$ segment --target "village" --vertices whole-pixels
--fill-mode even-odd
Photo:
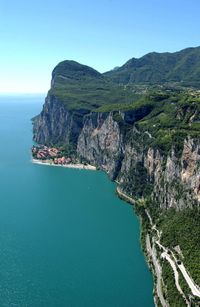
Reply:
[[[32,155],[34,159],[45,161],[50,161],[54,164],[59,165],[66,165],[72,163],[76,163],[70,157],[66,157],[64,154],[64,150],[63,149],[59,149],[55,147],[48,147],[44,145],[39,145],[35,146],[35,144],[32,148]]]

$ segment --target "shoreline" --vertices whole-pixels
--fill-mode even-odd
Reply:
[[[120,188],[119,187],[118,185],[116,189],[116,195],[117,193],[118,197],[130,204],[133,205],[137,204],[136,203],[136,201],[131,197],[122,192]]]
[[[32,163],[41,165],[52,166],[59,167],[70,168],[77,169],[92,170],[94,171],[98,169],[96,167],[89,164],[85,165],[80,163],[74,164],[71,163],[63,165],[59,164],[54,164],[53,162],[45,161],[44,159],[44,161],[36,159],[32,159]]]
[[[42,165],[53,166],[69,168],[77,169],[82,170],[91,170],[93,171],[97,170],[97,167],[90,165],[91,164],[86,165],[79,163],[75,164],[71,164],[73,163],[63,165],[59,164],[55,164],[49,161],[41,160],[36,159],[32,158],[32,163]],[[124,201],[128,204],[132,206],[137,204],[135,200],[131,197],[122,192],[119,186],[118,187],[119,182],[115,181],[117,185],[116,189],[116,194],[118,198]],[[156,276],[153,270],[152,269],[150,264],[147,258],[144,247],[141,241],[141,237],[143,226],[142,216],[139,214],[135,212],[136,216],[138,216],[140,220],[140,245],[145,257],[146,263],[148,268],[151,272],[153,276],[153,281],[155,277]],[[154,301],[155,303],[156,299],[154,293],[155,286],[155,282],[153,282],[153,291],[152,291]]]
[[[141,213],[137,212],[138,201],[121,191],[121,189],[117,185],[116,192],[117,196],[124,201],[133,207],[135,215],[139,218],[140,224],[139,229],[140,227],[140,246],[142,251],[144,255],[145,261],[150,272],[151,272],[153,280],[153,286],[152,293],[155,306],[158,306],[157,301],[157,297],[155,294],[155,292],[157,288],[157,275],[155,271],[155,267],[151,265],[151,256],[149,253],[146,242],[146,239],[143,243],[143,236],[149,236],[148,234],[144,234],[144,224],[143,217]],[[168,305],[163,305],[161,304],[162,307],[168,307]]]

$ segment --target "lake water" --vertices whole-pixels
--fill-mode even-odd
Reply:
[[[152,277],[145,262],[144,256],[141,250],[139,239],[139,222],[130,205],[117,198],[115,194],[116,185],[110,181],[103,172],[71,169],[37,165],[31,163],[32,127],[30,119],[37,114],[41,109],[44,97],[24,97],[0,97],[0,104],[0,306],[41,307],[83,307],[125,307],[130,306],[139,307],[148,307],[153,306],[152,289]]]

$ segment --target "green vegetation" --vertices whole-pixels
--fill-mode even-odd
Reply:
[[[130,103],[120,103],[110,104],[106,104],[98,108],[93,110],[95,112],[104,112],[123,111],[123,112],[130,111],[135,111],[137,110],[141,112],[144,108],[149,110],[148,114],[153,108],[154,108],[155,104],[154,102],[150,100],[149,101],[145,98],[147,97],[143,97],[138,100]]]
[[[178,291],[175,284],[174,278],[172,278],[173,274],[173,271],[171,267],[167,261],[164,261],[162,267],[162,275],[164,283],[166,287],[165,296],[166,296],[169,303],[170,307],[181,307],[186,306],[186,304],[183,298],[179,292]]]
[[[145,206],[136,207],[136,213],[142,216],[142,228],[141,237],[142,245],[145,251],[145,237],[148,231],[150,231],[150,226],[144,211],[145,207],[149,210],[154,223],[156,223],[158,229],[162,230],[161,243],[165,246],[169,247],[174,253],[179,261],[183,262],[189,273],[195,282],[199,285],[200,283],[200,243],[199,239],[200,235],[200,211],[198,207],[192,209],[188,208],[181,211],[177,211],[173,208],[166,210],[159,209],[158,204],[153,203],[148,197],[145,202]],[[167,261],[163,261],[163,277],[166,288],[165,294],[169,302],[170,306],[185,306],[184,300],[177,290],[175,284],[173,270]],[[179,274],[179,282],[181,287],[188,299],[191,299],[191,291],[180,271]],[[191,306],[198,306],[199,302],[198,298],[192,298]],[[181,252],[177,252],[177,246],[179,251]]]
[[[151,87],[127,86],[115,84],[110,80],[90,67],[71,61],[63,61],[54,70],[52,74],[52,87],[48,94],[54,96],[69,110],[76,110],[77,119],[79,111],[81,123],[83,115],[92,112],[114,112],[114,119],[120,123],[121,128],[125,132],[135,124],[138,129],[144,132],[147,131],[153,137],[147,141],[151,146],[159,148],[162,153],[167,154],[173,144],[178,155],[182,151],[183,141],[189,134],[194,138],[198,136],[200,127],[200,92],[191,89],[169,88],[158,86]],[[124,112],[126,117],[122,117],[119,112]]]
[[[121,186],[123,190],[127,194],[138,198],[146,196],[150,194],[152,190],[152,185],[148,182],[147,181],[147,171],[143,164],[141,162],[137,162],[136,164],[132,166],[128,175],[125,179]]]
[[[160,96],[157,92],[150,96],[150,100],[154,100],[154,106],[152,112],[138,122],[138,126],[140,130],[144,131],[148,131],[152,136],[152,145],[159,148],[161,152],[166,153],[174,146],[178,155],[182,150],[183,144],[183,140],[189,135],[194,138],[198,137],[199,133],[200,124],[200,93],[198,92],[185,90],[180,92],[178,91],[174,91],[168,92],[168,96],[165,92],[160,92]]]
[[[179,283],[181,288],[188,299],[189,299],[189,297],[191,294],[191,290],[188,285],[183,276],[181,272],[179,270]]]
[[[76,118],[80,112],[80,121],[82,122],[83,115],[92,112],[114,112],[114,119],[120,123],[121,128],[125,132],[135,124],[138,129],[144,132],[147,131],[152,137],[148,141],[151,146],[159,148],[162,153],[167,154],[173,145],[178,155],[181,151],[183,146],[183,140],[189,135],[194,138],[198,137],[200,126],[200,95],[199,91],[177,87],[155,86],[149,87],[130,85],[120,85],[114,83],[108,78],[89,67],[73,61],[64,61],[57,65],[52,74],[52,87],[48,94],[55,97],[69,110],[76,110]],[[125,117],[121,116],[120,112],[125,112]]]
[[[87,66],[78,63],[73,61],[64,61],[57,65],[52,74],[52,86],[48,94],[54,96],[65,105],[67,109],[82,109],[93,110],[105,105],[109,104],[113,104],[130,103],[134,101],[138,96],[138,95],[134,93],[128,88],[114,84],[111,80],[105,77],[93,69]]]
[[[66,157],[71,157],[75,158],[76,156],[76,150],[73,145],[73,143],[71,144],[64,144],[66,145],[57,144],[58,148],[60,148],[60,155],[57,157],[68,156]]]
[[[191,48],[172,54],[167,53],[161,54],[152,53],[140,59],[132,59],[120,68],[102,75],[90,67],[71,61],[64,61],[55,68],[52,74],[52,85],[49,95],[54,97],[72,112],[78,128],[82,126],[84,118],[92,113],[105,113],[112,112],[114,121],[118,122],[121,133],[128,144],[139,152],[141,146],[146,150],[150,147],[158,149],[165,159],[173,147],[178,158],[182,152],[184,139],[190,136],[195,139],[199,138],[200,122],[200,91],[193,88],[184,87],[192,84],[200,88],[200,47],[198,48]],[[144,209],[149,208],[153,221],[162,232],[162,244],[172,249],[179,245],[184,258],[176,253],[180,261],[183,261],[195,282],[200,285],[200,212],[199,208],[177,211],[170,209],[165,211],[160,209],[157,203],[153,203],[149,196],[152,192],[153,184],[148,176],[147,171],[141,157],[141,161],[133,161],[128,174],[121,185],[122,190],[128,195],[139,198],[145,197],[145,202],[136,204],[135,209],[136,213],[140,215],[142,223],[141,241],[144,249],[146,235],[150,230],[149,220]],[[163,276],[166,287],[166,294],[171,306],[185,306],[185,302],[175,287],[173,272],[168,263],[163,261]],[[183,186],[177,181],[172,183],[179,195],[184,195]],[[70,155],[77,155],[75,146],[63,148],[63,152]],[[75,129],[70,139],[71,144],[76,144],[79,129]],[[187,296],[189,292],[184,279],[180,276],[180,283]],[[116,158],[120,165],[123,155]],[[137,141],[140,134],[140,142]],[[136,128],[133,134],[133,127]]]
[[[145,211],[145,203],[138,202],[137,201],[135,206],[133,206],[133,208],[135,213],[140,217],[141,227],[140,239],[142,248],[144,252],[146,255],[147,257],[146,242],[146,237],[147,233],[151,231],[151,227],[148,216],[147,215]]]
[[[187,268],[192,277],[197,284],[200,284],[200,230],[200,210],[197,208],[193,209],[186,209],[177,212],[173,209],[169,209],[161,214],[158,220],[158,226],[162,231],[162,242],[164,246],[168,246],[169,248],[173,248],[178,245],[179,245],[184,257],[183,260],[184,264]]]
[[[189,135],[194,138],[199,137],[200,121],[200,95],[199,91],[191,90],[172,90],[168,91],[160,90],[155,92],[151,91],[133,103],[121,104],[107,104],[92,111],[97,112],[114,112],[114,119],[119,122],[123,122],[124,127],[128,123],[131,127],[133,122],[139,130],[144,132],[147,131],[151,135],[151,139],[147,140],[152,147],[157,148],[164,154],[167,154],[173,145],[177,155],[178,156],[182,151],[184,139]],[[120,114],[121,111],[125,112],[126,116],[123,120]]]
[[[187,85],[200,86],[200,68],[199,64],[200,60],[200,47],[195,48],[189,48],[173,53],[159,53],[153,52],[146,55],[138,59],[134,58],[131,59],[121,67],[111,71],[104,74],[115,82],[119,84],[138,84],[142,83],[151,84],[157,84],[169,82],[178,82],[183,85]]]

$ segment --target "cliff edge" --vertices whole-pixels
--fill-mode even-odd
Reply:
[[[47,96],[41,113],[33,119],[33,140],[39,144],[69,147],[79,160],[87,162],[106,172],[111,179],[116,181],[121,193],[135,200],[138,205],[137,210],[142,217],[144,226],[142,234],[143,238],[153,230],[148,214],[161,231],[164,243],[172,248],[179,247],[194,280],[199,284],[200,268],[199,264],[200,254],[199,241],[188,234],[193,223],[196,235],[200,232],[199,221],[192,222],[191,213],[199,215],[200,201],[200,92],[192,88],[161,87],[152,88],[136,93],[135,87],[116,84],[112,80],[89,67],[72,61],[63,61],[53,70],[51,88]],[[163,277],[163,284],[165,295],[169,294],[171,289]],[[187,233],[189,244],[184,244],[179,232]],[[164,227],[172,217],[176,220],[177,227],[169,223],[168,228]],[[182,223],[187,223],[187,230],[183,229]],[[195,253],[190,249],[195,249]]]

